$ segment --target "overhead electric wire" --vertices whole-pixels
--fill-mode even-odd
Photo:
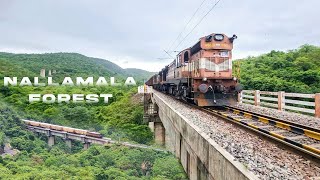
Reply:
[[[169,54],[165,49],[164,52],[172,58],[174,59],[174,57]]]
[[[167,50],[169,53],[169,51],[175,43],[186,29],[195,16],[198,12],[206,0],[203,0],[201,4],[200,5],[193,14],[192,16],[182,30],[177,37],[172,43]]]
[[[221,0],[218,0],[210,9],[200,20],[192,29],[180,42],[174,49],[177,49],[181,44],[194,30],[204,19],[217,5]]]

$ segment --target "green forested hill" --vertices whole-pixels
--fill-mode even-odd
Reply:
[[[85,78],[91,76],[117,77],[116,81],[119,82],[129,76],[133,76],[137,81],[142,79],[150,73],[146,71],[135,69],[126,70],[106,60],[87,57],[79,54],[71,53],[26,54],[22,54],[0,53],[0,102],[5,102],[18,112],[24,118],[64,125],[97,131],[101,131],[105,136],[116,136],[128,140],[132,140],[141,143],[149,143],[152,139],[152,135],[147,126],[142,123],[142,107],[136,102],[130,100],[131,96],[137,91],[137,87],[128,86],[130,87],[122,86],[118,87],[106,86],[81,87],[77,86],[47,86],[43,87],[27,86],[21,87],[15,86],[3,87],[3,76],[16,77],[30,77],[32,82],[34,77],[38,77],[42,68],[49,70],[56,70],[56,74],[53,74],[54,81],[61,83],[62,78],[67,77],[75,77],[79,76]],[[94,104],[78,103],[48,104],[41,102],[28,103],[28,94],[70,94],[112,94],[108,104],[101,102]],[[41,82],[46,82],[43,77]]]
[[[186,179],[186,175],[178,161],[173,155],[145,149],[135,149],[118,146],[92,146],[86,151],[82,151],[83,145],[79,142],[74,141],[71,148],[67,147],[62,139],[56,137],[54,147],[47,147],[47,137],[43,135],[37,135],[27,131],[20,120],[22,118],[96,131],[115,140],[128,141],[153,145],[153,135],[148,126],[143,120],[143,106],[140,102],[141,96],[136,95],[137,86],[91,86],[87,87],[81,86],[47,86],[43,87],[25,86],[14,86],[4,87],[3,82],[3,76],[16,77],[23,77],[28,76],[32,81],[32,77],[39,77],[40,69],[57,70],[53,76],[54,82],[60,82],[63,77],[69,76],[73,78],[77,76],[86,77],[93,76],[116,77],[122,80],[131,75],[138,81],[143,79],[148,72],[141,70],[126,70],[108,61],[84,56],[79,54],[69,53],[35,54],[18,54],[0,53],[0,153],[3,152],[5,144],[9,144],[20,152],[13,157],[0,157],[0,179],[133,179],[159,180],[164,179]],[[93,104],[81,103],[59,103],[48,104],[41,102],[29,103],[28,98],[29,94],[108,94],[113,95],[108,104],[101,102]],[[164,167],[163,162],[166,162]]]
[[[147,80],[152,76],[157,73],[155,72],[149,72],[144,70],[133,68],[129,68],[125,69],[127,74],[130,76],[134,77],[135,76],[139,77],[140,78],[141,78],[146,81]]]
[[[15,76],[28,76],[30,77],[39,75],[41,69],[54,70],[58,73],[54,74],[59,78],[70,76],[84,76],[82,77],[93,76],[97,77],[99,76],[110,77],[114,77],[125,78],[129,76],[133,76],[137,81],[141,81],[152,74],[150,72],[138,69],[123,69],[117,65],[109,61],[103,59],[88,57],[80,54],[74,53],[56,53],[34,54],[20,54],[4,53],[0,53],[0,63],[6,66],[11,66]],[[4,75],[8,76],[8,74],[4,74],[3,67],[0,70],[0,77]]]
[[[241,83],[244,87],[244,89],[256,89],[268,91],[281,91],[301,93],[316,93],[320,92],[320,48],[312,45],[304,45],[297,49],[286,52],[278,51],[272,51],[269,53],[256,57],[250,57],[240,60],[241,72]],[[234,66],[238,62],[234,61]],[[234,68],[235,72],[236,68]]]

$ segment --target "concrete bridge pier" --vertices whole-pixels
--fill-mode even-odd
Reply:
[[[48,144],[50,147],[54,145],[55,137],[53,136],[48,136]]]
[[[86,142],[84,144],[84,150],[86,150],[90,147],[90,143]]]
[[[166,145],[166,130],[159,116],[158,112],[159,108],[157,104],[151,102],[147,104],[147,108],[148,107],[145,111],[146,114],[148,115],[149,127],[154,134],[155,143],[159,145],[164,146]]]
[[[70,148],[72,147],[72,143],[70,139],[66,139],[65,141],[67,146]]]
[[[47,75],[45,73],[45,69],[41,69],[40,71],[40,75],[41,77],[45,77]]]
[[[165,146],[165,129],[162,123],[163,122],[154,122],[154,131],[155,143],[163,146],[164,144]]]

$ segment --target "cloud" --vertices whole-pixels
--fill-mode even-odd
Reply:
[[[157,1],[150,1],[146,0],[132,1],[71,0],[67,1],[60,0],[50,1],[33,0],[29,1],[8,1],[1,1],[0,10],[0,50],[8,50],[12,52],[77,52],[85,55],[107,59],[112,61],[123,67],[132,67],[145,69],[153,71],[157,71],[172,60],[158,60],[168,56],[162,51],[168,48],[176,38],[200,3],[193,0],[183,0],[171,1],[167,0]],[[267,1],[257,0],[244,0],[240,1],[222,0],[217,6],[177,49],[172,48],[171,50],[180,50],[193,45],[200,37],[213,32],[221,32],[228,35],[237,34],[238,38],[234,47],[234,59],[267,52],[273,49],[280,50],[292,49],[306,43],[319,45],[318,38],[320,34],[320,26],[317,22],[320,14],[317,8],[320,4],[319,0],[309,0],[307,4],[297,0],[285,0],[281,1],[271,0]],[[207,0],[183,34],[183,37],[190,31],[216,0]],[[175,47],[182,38],[172,46]]]

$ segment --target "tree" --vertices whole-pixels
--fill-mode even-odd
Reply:
[[[183,170],[182,167],[177,164],[178,160],[171,156],[170,158],[170,156],[168,157],[161,158],[156,160],[153,166],[153,173],[155,177],[160,176],[162,176],[169,179],[177,179],[175,180],[187,179],[186,175]]]

